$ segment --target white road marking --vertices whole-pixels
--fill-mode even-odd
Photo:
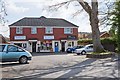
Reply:
[[[72,70],[64,70],[66,71],[61,71],[49,74],[39,77],[41,78],[57,78],[71,71]]]

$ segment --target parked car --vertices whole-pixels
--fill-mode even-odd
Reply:
[[[67,53],[71,53],[75,52],[76,49],[79,49],[85,47],[81,45],[77,45],[79,46],[74,46],[70,48],[67,48],[66,52],[67,50]]]
[[[24,64],[28,62],[29,59],[30,61],[32,57],[31,53],[24,49],[15,45],[9,44],[0,44],[0,62],[13,62],[20,61],[18,62]]]
[[[93,52],[93,44],[88,44],[90,45],[86,45],[85,47],[78,49],[76,49],[75,53],[78,55],[82,54],[86,54],[88,52]]]

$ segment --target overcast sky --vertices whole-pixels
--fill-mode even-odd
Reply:
[[[89,19],[87,13],[84,11],[79,14],[78,15],[74,17],[74,15],[77,11],[82,9],[78,2],[75,1],[69,4],[69,6],[65,5],[66,6],[63,6],[56,11],[52,11],[51,9],[51,12],[48,8],[48,6],[53,5],[64,1],[66,0],[6,0],[7,8],[6,6],[7,11],[7,15],[8,14],[6,18],[8,20],[8,24],[7,22],[6,26],[0,27],[0,34],[4,34],[2,35],[9,37],[9,29],[8,25],[11,24],[24,17],[39,17],[44,16],[50,18],[62,18],[67,20],[75,24],[76,25],[80,26],[79,27],[78,31],[81,32],[91,32],[91,28],[89,24]],[[104,31],[105,31],[109,29],[109,28],[102,29],[104,28],[102,28],[99,30]]]

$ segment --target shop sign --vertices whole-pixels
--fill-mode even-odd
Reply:
[[[54,36],[44,36],[45,41],[46,40],[50,40],[54,39]]]
[[[26,36],[14,36],[14,39],[17,40],[25,40],[26,38]]]
[[[76,37],[74,36],[70,36],[72,35],[68,36],[68,39],[76,39]]]

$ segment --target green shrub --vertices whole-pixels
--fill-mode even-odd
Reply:
[[[116,45],[116,40],[112,38],[102,38],[101,41],[102,44],[112,44]]]
[[[82,40],[78,40],[78,44],[81,45],[81,44],[84,45],[88,44],[92,44],[92,39],[80,39]]]
[[[112,44],[116,45],[117,44],[115,39],[111,38],[101,38],[101,43],[104,44]],[[81,44],[85,45],[88,44],[92,44],[92,42],[93,44],[92,39],[80,39],[82,40],[78,40],[78,44],[81,45]]]

